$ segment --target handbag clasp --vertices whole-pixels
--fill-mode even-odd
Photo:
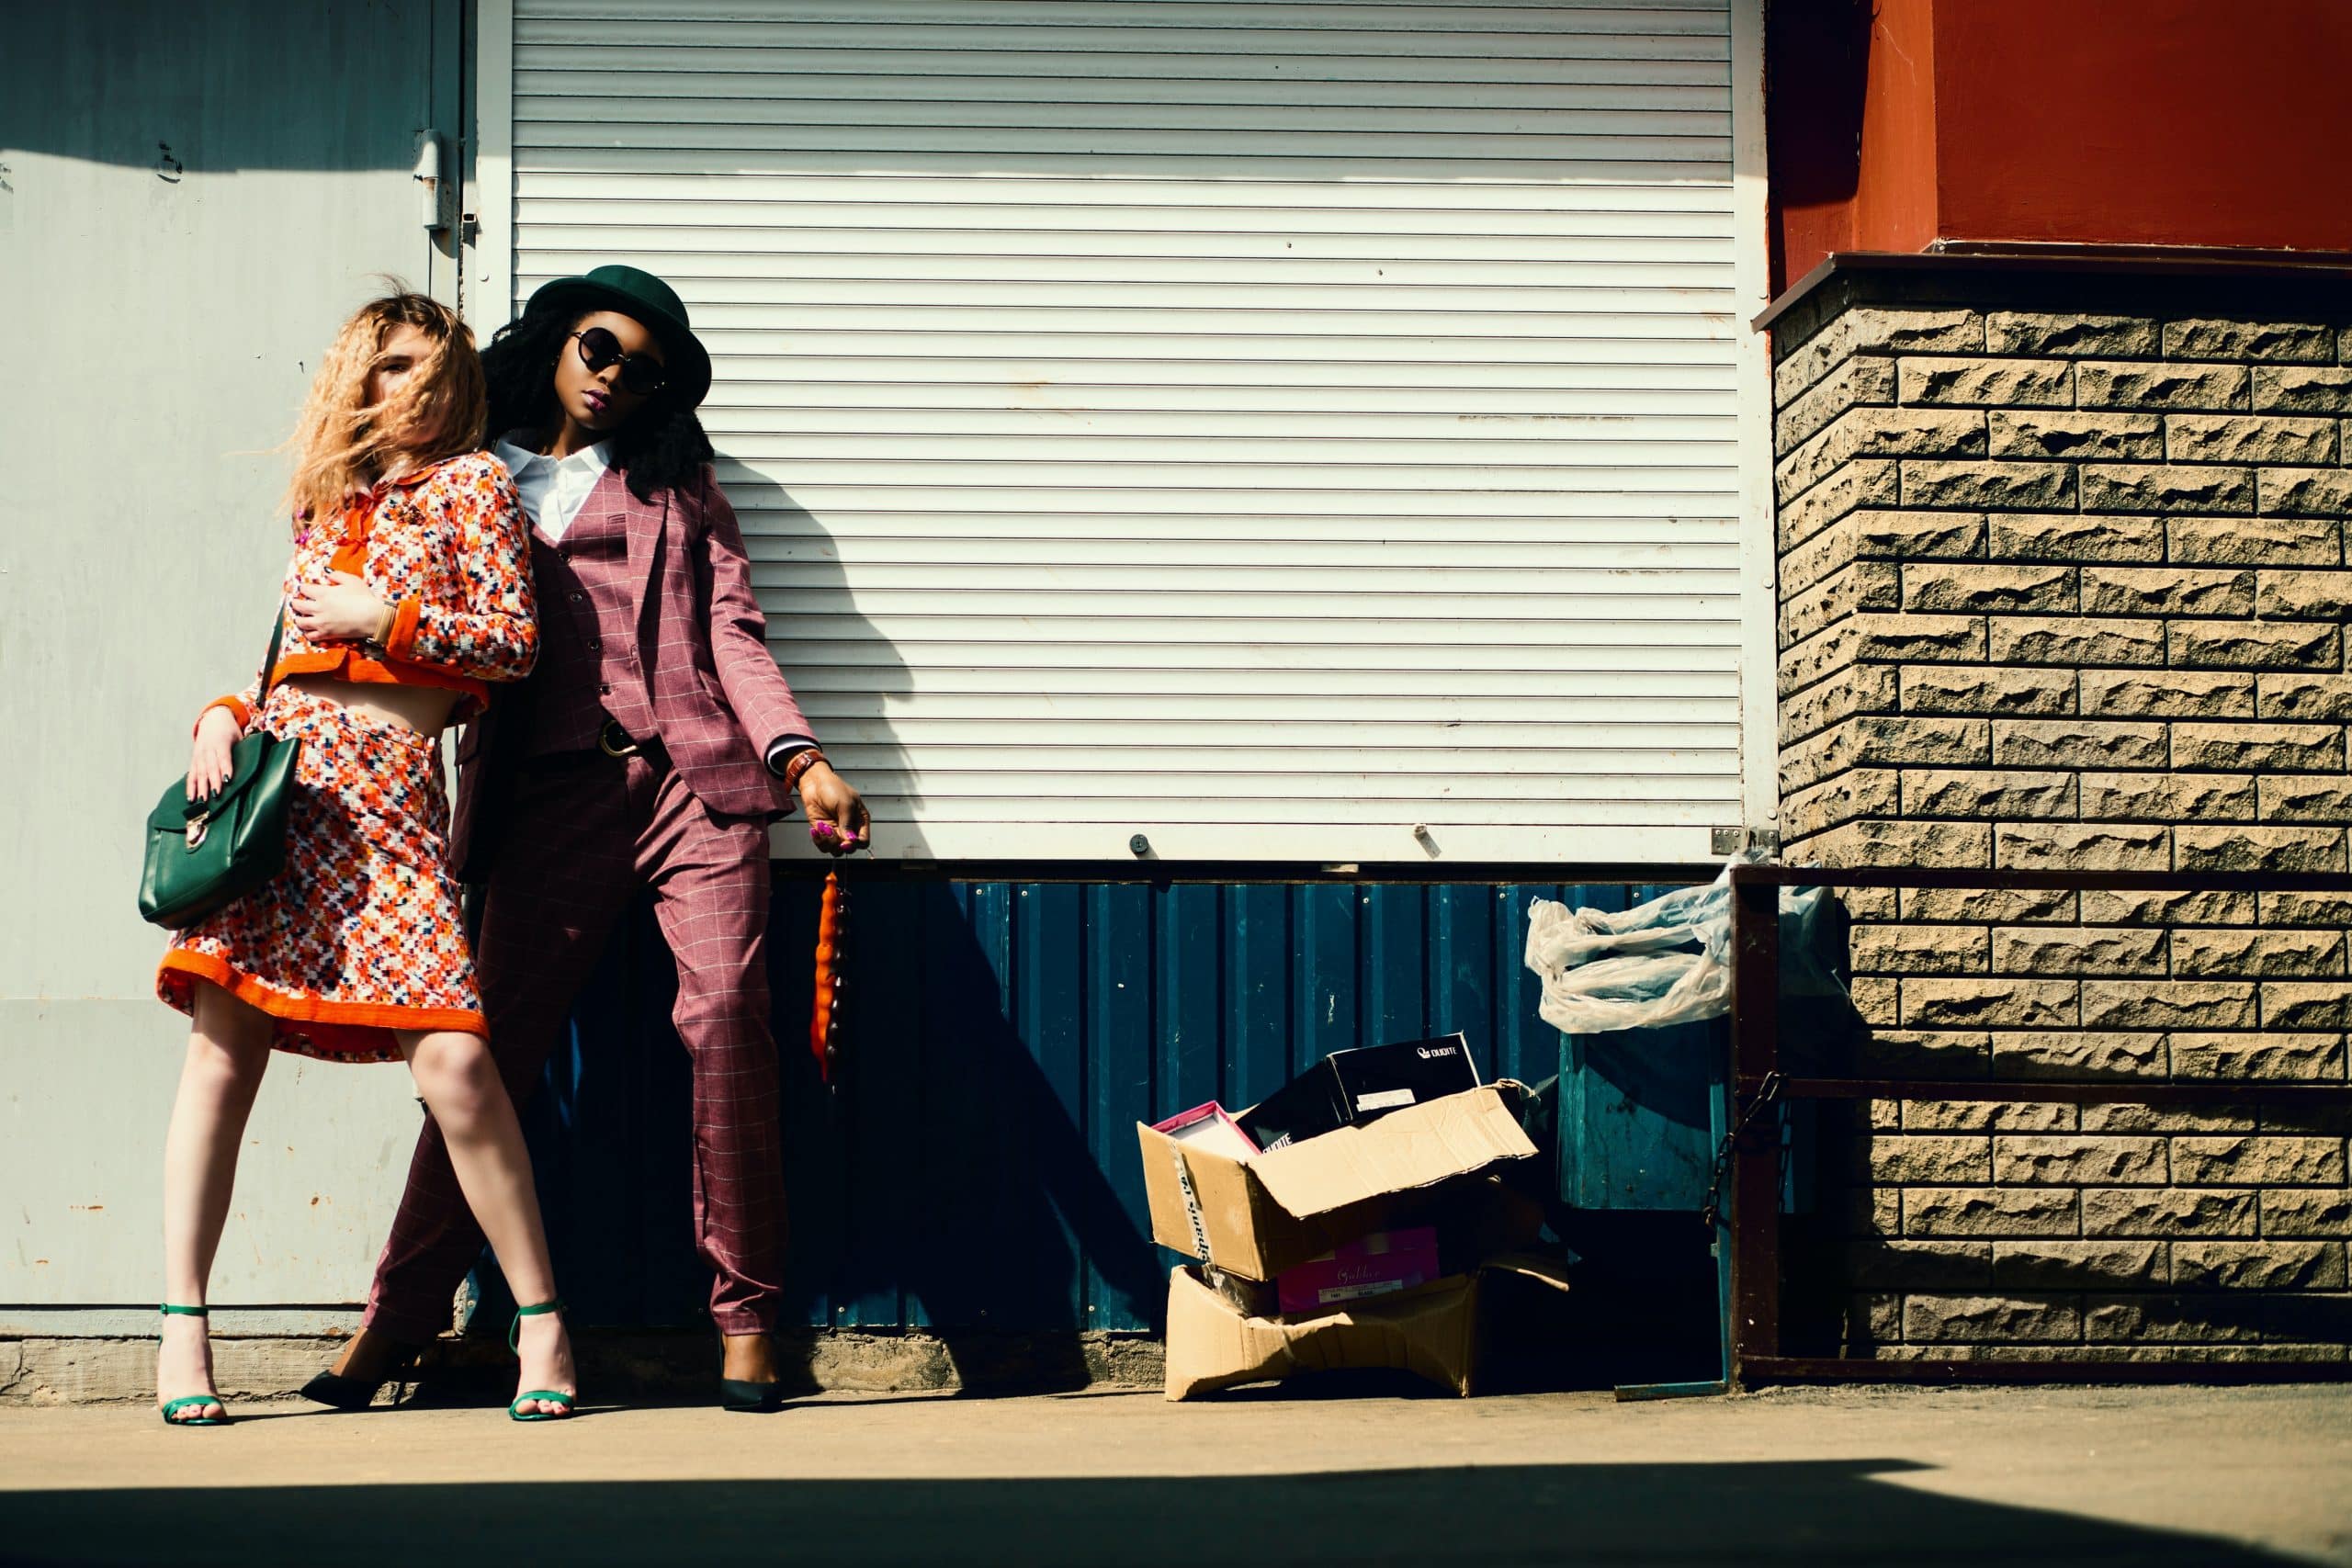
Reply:
[[[194,852],[201,844],[208,829],[210,813],[207,811],[198,814],[187,821],[185,847],[188,852]]]

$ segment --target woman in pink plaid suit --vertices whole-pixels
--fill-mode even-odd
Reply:
[[[768,649],[736,519],[709,467],[713,450],[694,412],[709,387],[710,362],[673,290],[639,268],[610,265],[546,284],[484,352],[494,454],[510,468],[529,519],[541,632],[538,665],[518,697],[468,730],[452,833],[452,861],[481,895],[477,962],[492,1044],[509,1091],[519,1100],[532,1088],[611,931],[637,892],[649,887],[681,981],[673,1020],[693,1063],[695,1242],[715,1273],[711,1306],[725,1345],[719,1402],[729,1409],[775,1409],[780,1387],[769,1337],[779,1305],[784,1222],[776,1049],[771,1033],[763,953],[769,906],[769,823],[800,799],[818,848],[844,854],[866,841],[864,803],[828,763]],[[353,1408],[449,1321],[452,1295],[482,1244],[455,1184],[440,1131],[428,1120],[372,1291],[363,1332],[306,1393]]]

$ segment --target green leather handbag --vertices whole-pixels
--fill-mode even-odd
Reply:
[[[139,910],[147,921],[175,930],[186,928],[270,880],[284,868],[288,813],[300,743],[257,730],[233,744],[231,778],[208,800],[188,799],[185,773],[173,781],[147,819]],[[283,629],[283,603],[265,662],[256,716],[268,698]]]

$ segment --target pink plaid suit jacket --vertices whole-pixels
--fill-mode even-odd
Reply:
[[[658,491],[651,502],[639,502],[617,473],[610,477],[625,505],[629,580],[639,593],[633,615],[662,746],[683,779],[709,809],[726,815],[775,817],[791,812],[792,794],[763,761],[776,739],[814,735],[765,643],[764,617],[752,592],[748,561],[731,506],[707,466],[697,485]],[[503,694],[481,718],[468,726],[458,747],[459,785],[453,814],[450,855],[461,877],[477,879],[493,852],[503,779],[514,763],[514,746],[502,744],[501,713],[510,705]],[[527,681],[518,698],[532,700]]]

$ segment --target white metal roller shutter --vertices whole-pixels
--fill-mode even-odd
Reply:
[[[511,28],[514,295],[609,259],[648,266],[678,287],[718,363],[706,418],[744,524],[774,647],[834,759],[876,806],[884,852],[960,858],[1124,856],[1139,830],[1160,856],[1246,859],[1698,859],[1708,826],[1740,822],[1740,503],[1736,457],[1730,23],[1724,0],[1511,6],[1197,0],[516,0]]]

